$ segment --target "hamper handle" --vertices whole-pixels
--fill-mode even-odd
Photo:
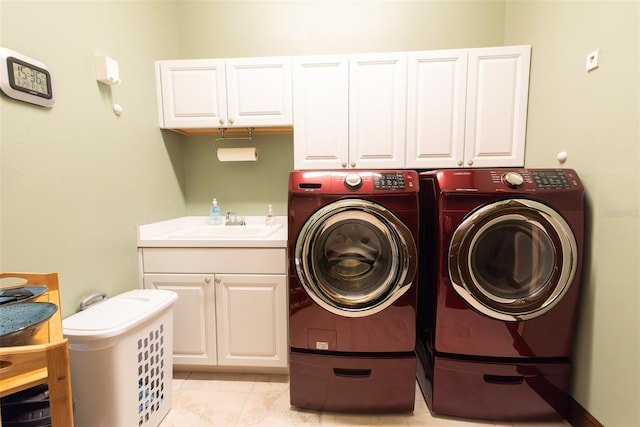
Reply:
[[[95,293],[90,295],[83,299],[80,303],[80,308],[79,306],[80,311],[84,311],[92,305],[99,303],[105,300],[107,296],[107,292],[98,292],[100,293]]]

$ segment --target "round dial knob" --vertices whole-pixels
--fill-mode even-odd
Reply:
[[[513,188],[516,188],[522,185],[524,181],[524,179],[521,174],[520,174],[516,172],[509,172],[505,174],[503,178],[506,183]]]
[[[348,174],[345,178],[344,182],[347,187],[351,189],[355,189],[359,188],[362,184],[362,179],[360,175],[356,174]]]

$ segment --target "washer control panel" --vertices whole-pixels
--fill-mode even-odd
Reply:
[[[355,171],[291,171],[289,182],[289,193],[296,193],[300,192],[307,193],[336,194],[344,195],[363,194],[372,194],[395,193],[400,194],[405,193],[413,195],[419,191],[419,180],[418,173],[413,170],[397,170]]]
[[[570,189],[571,185],[565,175],[562,171],[552,170],[543,171],[539,170],[534,170],[530,172],[535,182],[536,186],[540,189],[554,189],[559,190],[566,189]]]
[[[406,188],[405,184],[404,175],[401,171],[396,173],[375,173],[373,176],[373,180],[374,190],[403,190]]]

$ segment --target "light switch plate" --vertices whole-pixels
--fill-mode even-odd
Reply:
[[[599,50],[594,50],[596,51],[591,52],[587,55],[586,66],[586,71],[588,72],[598,67],[599,65],[598,61],[599,59]]]

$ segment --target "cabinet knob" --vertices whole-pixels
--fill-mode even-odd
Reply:
[[[211,278],[208,277],[204,279],[204,281],[206,284],[210,284],[211,282]]]
[[[351,168],[355,168],[356,166],[356,164],[357,163],[353,162],[350,164]]]
[[[474,165],[473,164],[473,160],[470,160],[466,163],[470,166]]]
[[[219,123],[220,125],[224,125],[225,122],[224,119],[219,119]]]
[[[457,160],[457,165],[459,166],[463,166],[463,162],[464,161],[460,160],[458,162]]]
[[[215,278],[215,283],[219,284],[220,282],[221,284],[221,279],[218,277]]]
[[[344,163],[341,163],[341,166],[342,168],[346,168],[347,165],[346,162],[342,162]]]
[[[230,118],[229,120],[229,124],[232,125],[234,124],[234,119]]]

